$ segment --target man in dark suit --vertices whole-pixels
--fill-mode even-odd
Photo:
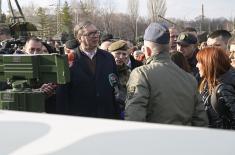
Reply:
[[[70,68],[71,79],[70,83],[63,85],[59,86],[56,91],[57,101],[57,113],[62,114],[102,118],[118,118],[120,117],[119,113],[120,111],[118,106],[115,102],[115,91],[113,91],[117,88],[116,65],[113,56],[109,53],[98,48],[97,49],[98,45],[100,33],[97,29],[96,26],[89,21],[84,21],[75,26],[74,31],[75,38],[80,42],[80,46],[78,47],[78,51],[75,55],[75,58]]]

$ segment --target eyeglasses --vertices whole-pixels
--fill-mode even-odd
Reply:
[[[83,36],[94,37],[96,37],[100,35],[100,31],[96,30],[96,31],[85,33],[87,34],[83,34]]]

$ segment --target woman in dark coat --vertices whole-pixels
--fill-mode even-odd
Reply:
[[[199,88],[208,116],[209,120],[209,127],[216,128],[231,129],[235,129],[235,70],[231,67],[229,58],[225,51],[221,49],[214,47],[208,47],[198,52],[197,57],[198,62],[197,66],[199,70],[199,73],[202,78],[202,81]]]

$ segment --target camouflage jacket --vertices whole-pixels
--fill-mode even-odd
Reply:
[[[127,84],[127,96],[125,112],[125,119],[127,120],[140,121],[170,124],[186,125],[201,126],[208,126],[208,121],[207,116],[204,110],[202,102],[197,89],[197,83],[194,77],[188,73],[187,73],[175,65],[170,59],[169,54],[165,52],[161,52],[160,54],[153,56],[146,60],[146,65],[137,68],[132,71],[129,80]]]
[[[119,79],[119,93],[117,99],[117,100],[119,103],[121,107],[121,109],[125,110],[124,109],[125,105],[125,101],[127,93],[127,89],[126,85],[128,81],[131,71],[128,66],[124,65],[122,66],[117,66],[117,70]]]

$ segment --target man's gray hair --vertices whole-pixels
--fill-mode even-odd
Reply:
[[[148,41],[144,41],[146,45],[150,48],[151,48],[151,49],[153,53],[152,55],[157,54],[164,52],[167,52],[168,54],[169,50],[169,44],[160,44]]]
[[[93,24],[91,21],[83,21],[79,23],[74,27],[74,36],[77,38],[81,37],[84,32],[84,28],[85,28],[90,25],[94,25]]]
[[[25,50],[27,46],[28,46],[30,41],[37,42],[41,43],[41,46],[43,46],[42,40],[34,36],[32,37],[31,37],[27,39],[25,44],[23,48]]]

